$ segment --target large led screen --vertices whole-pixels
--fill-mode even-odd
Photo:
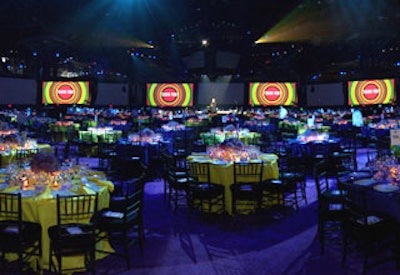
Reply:
[[[189,107],[193,106],[193,95],[194,83],[147,83],[146,88],[146,105],[153,107]]]
[[[91,102],[90,86],[88,81],[42,81],[42,104],[57,104],[61,105],[66,104],[80,104],[89,105]]]
[[[367,105],[384,104],[388,104],[395,103],[396,99],[395,89],[394,84],[394,79],[377,79],[373,80],[366,80],[348,81],[348,104],[352,106],[359,105]]]
[[[296,83],[290,82],[253,82],[249,84],[249,105],[256,106],[290,106],[297,105],[298,101],[296,87]]]

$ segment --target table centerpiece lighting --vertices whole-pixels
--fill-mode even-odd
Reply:
[[[232,139],[227,139],[219,145],[207,147],[207,152],[210,158],[213,159],[229,162],[236,161],[246,161],[258,159],[260,153],[259,149],[255,146],[245,146],[243,142],[236,138],[230,138]]]
[[[19,167],[16,165],[10,165],[8,168],[9,178],[9,182],[10,186],[16,186],[20,185],[23,190],[42,190],[48,186],[52,189],[58,189],[63,181],[62,176],[68,177],[67,173],[61,174],[66,171],[61,170],[60,164],[57,158],[52,153],[44,152],[40,152],[35,154],[30,162],[28,167]]]
[[[128,141],[134,143],[157,143],[161,141],[162,139],[162,135],[158,133],[156,133],[152,130],[148,128],[145,128],[140,131],[140,132],[128,135]]]
[[[394,185],[399,185],[400,183],[400,165],[398,160],[397,157],[393,156],[386,156],[381,158],[380,158],[373,162],[368,164],[368,166],[371,170],[376,171],[373,177],[374,179],[375,180],[384,183],[388,183]]]
[[[306,143],[318,141],[325,141],[329,140],[329,134],[327,133],[320,133],[315,131],[307,130],[302,134],[298,135],[297,138],[298,141]]]

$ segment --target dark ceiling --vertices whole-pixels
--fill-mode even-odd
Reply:
[[[105,80],[145,82],[149,81],[194,80],[203,73],[214,79],[220,75],[232,75],[239,80],[263,80],[330,81],[342,77],[358,77],[395,75],[399,73],[400,51],[400,0],[250,0],[41,0],[1,0],[0,5],[0,20],[2,67],[1,74],[21,76],[52,77],[63,75],[93,76]],[[267,38],[266,43],[254,44],[261,37]],[[201,45],[202,39],[208,39],[208,45]]]

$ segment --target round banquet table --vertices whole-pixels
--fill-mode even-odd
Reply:
[[[77,180],[73,180],[73,187],[68,190],[51,190],[47,188],[39,194],[34,190],[23,190],[18,186],[8,186],[5,181],[6,175],[0,173],[0,186],[1,192],[16,193],[21,193],[22,197],[22,219],[26,221],[40,223],[42,227],[42,255],[41,264],[43,269],[49,269],[49,256],[50,240],[48,236],[48,228],[57,224],[56,195],[58,194],[62,195],[93,194],[98,193],[98,210],[108,207],[110,199],[110,193],[115,188],[111,181],[106,180],[104,174],[95,171],[91,171],[86,181]],[[70,268],[83,266],[84,258],[79,256],[63,257],[63,267]],[[98,242],[96,249],[112,252],[114,251],[107,241]],[[16,255],[7,253],[6,258],[11,261],[16,259]],[[99,259],[107,255],[99,252],[95,259]]]
[[[398,221],[400,221],[400,187],[386,182],[382,182],[373,178],[362,178],[364,179],[353,180],[353,188],[363,189],[366,193],[366,201],[368,210],[383,213],[392,217]]]
[[[188,157],[188,161],[199,162],[210,162],[210,178],[212,183],[220,184],[225,187],[225,207],[226,212],[230,215],[232,214],[232,196],[230,188],[234,181],[234,167],[233,162],[225,162],[217,160],[213,160],[209,158],[207,154],[201,153],[194,153]],[[278,160],[278,156],[274,154],[262,154],[258,157],[258,161],[262,161],[263,163],[262,180],[275,179],[279,178]],[[249,210],[254,209],[254,204],[249,202],[248,207]]]

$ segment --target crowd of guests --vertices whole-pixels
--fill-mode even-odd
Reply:
[[[111,120],[117,120],[131,122],[135,124],[146,123],[150,124],[156,121],[160,121],[164,124],[173,121],[183,122],[198,119],[206,120],[212,123],[217,117],[220,124],[231,123],[244,125],[246,121],[276,123],[280,121],[293,122],[301,122],[312,128],[315,124],[331,125],[337,123],[342,123],[345,121],[356,127],[368,126],[369,124],[397,118],[399,111],[399,107],[391,106],[378,106],[358,108],[324,108],[312,109],[285,107],[270,108],[256,107],[247,108],[223,109],[218,108],[215,101],[212,101],[210,105],[204,108],[195,108],[197,107],[168,109],[143,107],[137,108],[114,108],[112,107],[102,108],[83,106],[73,106],[66,108],[40,108],[30,107],[21,109],[15,108],[5,108],[0,111],[1,129],[14,128],[21,130],[28,128],[33,124],[38,121],[42,122],[48,120],[67,120],[76,121],[91,120],[96,121],[99,125],[105,124]]]

